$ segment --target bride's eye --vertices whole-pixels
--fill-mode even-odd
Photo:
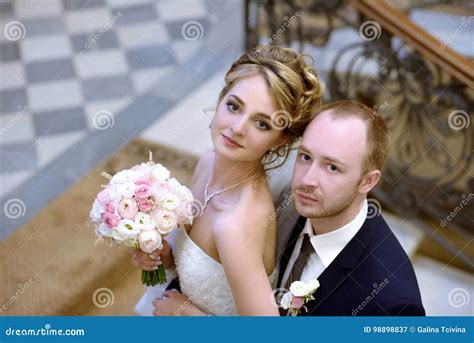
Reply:
[[[226,104],[228,109],[230,109],[228,110],[234,113],[238,112],[239,108],[240,107],[236,104],[232,102],[227,102]]]
[[[266,122],[261,120],[257,120],[256,123],[256,127],[262,130],[266,130],[270,129],[270,127]]]

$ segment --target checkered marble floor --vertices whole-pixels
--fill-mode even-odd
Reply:
[[[243,3],[239,1],[205,0],[133,0],[0,0],[0,172],[1,180],[0,195],[2,208],[11,198],[20,199],[27,214],[25,220],[92,167],[139,133],[176,104],[216,70],[228,65],[241,52],[243,24],[242,15]],[[1,236],[5,235],[23,222],[17,218],[5,218],[3,211]]]

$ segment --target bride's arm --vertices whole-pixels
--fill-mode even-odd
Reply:
[[[270,218],[274,208],[271,203],[267,206],[259,202],[258,206],[253,206],[251,212],[244,208],[233,212],[231,217],[219,219],[215,222],[214,236],[220,259],[228,279],[239,314],[243,316],[279,316],[279,312],[274,299],[274,295],[269,281],[263,259],[264,246],[269,243],[266,238],[267,230],[274,228],[274,220],[264,226],[265,218]]]

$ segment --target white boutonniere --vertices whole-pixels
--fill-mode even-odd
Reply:
[[[311,300],[315,300],[314,299],[313,293],[319,288],[320,284],[317,279],[312,279],[306,283],[301,281],[296,281],[292,283],[288,292],[283,295],[280,301],[280,306],[284,309],[289,311],[291,315],[296,316],[303,308],[306,312],[308,311],[305,304]]]

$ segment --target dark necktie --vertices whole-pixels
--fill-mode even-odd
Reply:
[[[301,248],[300,253],[295,262],[290,273],[287,283],[287,289],[289,289],[291,283],[295,281],[299,281],[302,273],[308,261],[310,255],[315,252],[310,240],[309,234],[305,233],[303,236],[303,240]]]

